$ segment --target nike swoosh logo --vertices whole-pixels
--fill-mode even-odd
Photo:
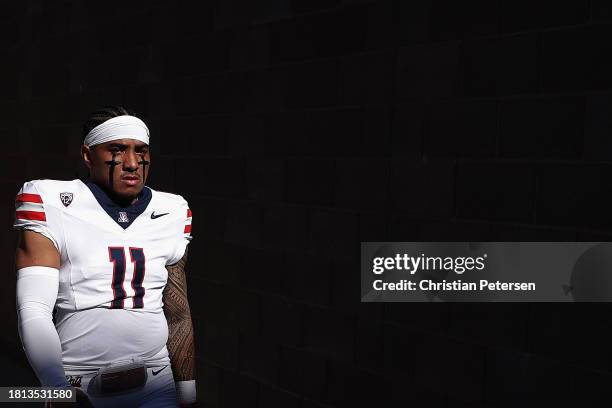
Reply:
[[[153,376],[156,376],[157,375],[167,367],[167,365],[157,371],[153,370],[152,371]]]
[[[155,219],[163,216],[168,214],[170,213],[166,213],[158,214],[156,215],[154,211],[151,215],[151,219]]]

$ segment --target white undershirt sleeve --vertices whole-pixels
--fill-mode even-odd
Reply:
[[[17,300],[18,328],[24,350],[29,362],[43,386],[64,387],[69,385],[66,379],[62,363],[62,352],[60,340],[52,319],[52,313],[57,297],[59,285],[59,271],[55,268],[39,266],[32,266],[17,270],[17,291],[16,296]]]

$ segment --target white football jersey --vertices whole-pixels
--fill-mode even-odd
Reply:
[[[162,296],[167,280],[166,266],[178,262],[184,254],[191,237],[191,212],[186,201],[179,195],[156,191],[145,187],[135,203],[125,208],[119,207],[94,183],[80,181],[35,180],[25,183],[16,198],[16,219],[13,227],[38,232],[52,241],[61,257],[59,290],[56,305],[56,327],[61,340],[64,366],[68,369],[86,369],[104,366],[112,362],[140,357],[151,364],[165,364],[169,362],[166,346],[168,331],[163,309]]]

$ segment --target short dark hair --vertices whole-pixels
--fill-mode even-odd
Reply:
[[[130,109],[123,106],[117,105],[110,105],[94,111],[90,115],[85,122],[83,126],[83,140],[91,130],[102,123],[114,117],[126,115],[136,116],[135,112]]]

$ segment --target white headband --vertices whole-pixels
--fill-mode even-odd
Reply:
[[[143,121],[137,117],[126,115],[122,115],[110,119],[97,126],[90,131],[85,138],[83,144],[90,147],[103,143],[124,138],[135,139],[143,142],[149,145],[149,130]]]

